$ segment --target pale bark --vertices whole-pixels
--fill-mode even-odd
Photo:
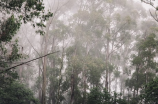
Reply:
[[[75,86],[74,81],[75,83],[74,74],[74,70],[73,73],[71,76],[71,97],[70,104],[74,104],[74,88]]]
[[[62,51],[61,64],[60,68],[59,75],[58,87],[57,96],[57,101],[56,99],[57,103],[58,104],[60,104],[60,98],[59,100],[60,94],[60,88],[62,81],[62,72],[63,66],[64,62],[63,64],[64,60],[64,51],[65,53],[64,45],[65,45],[63,40],[63,47]]]
[[[47,57],[44,57],[43,60],[43,73],[42,73],[43,75],[43,79],[42,83],[43,81],[42,86],[42,104],[46,104],[46,80],[47,82],[46,77],[46,68],[47,64],[46,60],[47,62]],[[46,25],[46,33],[43,38],[44,39],[44,43],[43,45],[44,47],[43,46],[44,52],[44,54],[47,54],[48,40],[48,34],[50,25],[52,22],[52,18],[51,18]]]
[[[42,104],[46,104],[46,96],[45,98],[46,94],[46,57],[44,57],[44,61],[43,72],[43,77],[42,90]]]

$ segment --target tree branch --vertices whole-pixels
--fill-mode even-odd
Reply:
[[[149,9],[150,14],[154,20],[158,22],[156,11],[155,14],[156,16],[154,18],[154,16]]]
[[[144,2],[146,4],[150,5],[154,8],[156,9],[156,8],[153,4],[151,0],[149,1],[151,2],[149,2],[142,0],[142,2]]]
[[[143,3],[144,1],[144,3],[149,5],[153,7],[155,10],[155,16],[152,14],[150,10],[149,9],[150,14],[155,21],[158,22],[157,11],[157,6],[156,8],[151,0],[150,1],[146,1],[142,0]]]
[[[2,71],[0,73],[1,74],[10,70],[14,68],[22,65],[33,61],[47,56],[58,52],[60,51],[54,51],[56,52],[49,53],[47,54],[34,59],[27,61],[17,65],[13,66]]]

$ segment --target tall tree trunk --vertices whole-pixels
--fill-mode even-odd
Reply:
[[[70,104],[74,104],[74,86],[75,88],[74,80],[75,82],[74,75],[74,70],[73,73],[71,75],[71,99]]]
[[[46,91],[46,57],[44,57],[44,62],[43,73],[43,77],[42,90],[42,104],[46,104],[46,97],[45,99]]]
[[[42,104],[46,104],[46,96],[45,98],[46,94],[46,63],[47,59],[46,58],[48,57],[44,57],[43,60],[43,77],[42,90]],[[44,55],[47,54],[47,49],[48,45],[47,47],[48,43],[48,36],[50,24],[52,23],[53,18],[49,18],[51,19],[47,22],[46,27],[46,35],[45,33],[43,40],[44,38],[44,42],[43,46],[45,47],[43,47],[44,51]]]
[[[60,102],[60,86],[62,82],[62,72],[63,66],[64,62],[63,64],[64,58],[64,51],[65,53],[64,44],[64,40],[63,43],[63,47],[62,54],[61,59],[62,57],[61,62],[61,64],[59,72],[59,78],[58,85],[57,98],[57,104],[61,103]]]
[[[46,104],[46,97],[45,99],[46,93],[46,57],[44,57],[43,60],[43,67],[42,80],[42,104]],[[45,40],[44,38],[44,54],[48,53],[46,52],[47,48],[47,35],[48,35],[47,33],[45,37],[44,35]]]
[[[136,88],[134,88],[133,97],[134,98],[135,98],[135,94]]]
[[[82,104],[86,104],[86,98],[87,100],[86,92],[87,94],[86,90],[87,82],[86,83],[87,79],[87,74],[86,76],[87,72],[85,68],[85,63],[83,66],[83,89],[84,87],[83,92],[83,99]],[[86,45],[87,52],[86,53],[87,56],[89,53],[89,51],[87,47],[88,46],[88,42]]]
[[[117,92],[117,79],[116,77],[115,88],[115,92]]]
[[[107,47],[106,60],[106,77],[105,81],[106,79],[105,83],[105,87],[108,92],[108,81],[109,69],[108,64],[109,66],[109,39],[107,39]]]
[[[124,81],[120,80],[121,86],[120,87],[120,91],[123,96],[124,96],[124,91],[123,86],[123,82]]]
[[[50,100],[50,104],[55,104],[56,103],[55,94],[54,95],[55,90],[52,85],[50,88],[50,96],[49,94]]]
[[[83,79],[83,86],[84,88],[83,91],[84,89],[83,94],[83,104],[86,104],[86,71],[84,69],[83,74],[84,74]]]
[[[138,82],[139,78],[138,76],[139,70],[139,66],[136,67],[137,75],[137,82],[136,86],[137,84],[136,88],[137,94],[136,94],[138,97],[138,93],[139,87],[138,89],[138,84],[139,80]]]
[[[128,104],[129,104],[129,88],[127,89],[128,91]]]
[[[111,92],[111,73],[109,73],[109,92]]]
[[[75,72],[74,71],[76,70],[72,69],[71,78],[71,95],[70,104],[74,104],[74,103],[75,97],[74,99],[75,91],[74,93],[75,89]],[[76,51],[77,47],[75,47],[75,49],[73,57],[77,56],[76,55],[76,53],[77,49]]]
[[[38,89],[38,93],[39,101],[41,102],[42,101],[41,98],[41,84],[39,84]],[[40,64],[39,67],[39,73],[38,77],[40,78],[41,77],[41,73]]]

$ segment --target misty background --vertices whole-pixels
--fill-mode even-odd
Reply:
[[[91,104],[93,103],[88,103],[92,89],[99,88],[102,93],[106,87],[106,91],[113,96],[117,93],[116,99],[124,99],[127,103],[113,103],[116,104],[145,104],[142,100],[138,100],[143,90],[143,86],[149,82],[157,76],[157,44],[158,37],[157,32],[158,30],[157,21],[153,18],[157,16],[155,8],[158,3],[156,0],[153,3],[154,8],[149,4],[144,3],[139,0],[43,0],[45,8],[45,11],[49,11],[53,13],[53,16],[43,23],[47,26],[41,29],[46,33],[43,35],[37,34],[38,27],[32,27],[31,23],[22,24],[19,30],[12,40],[13,41],[18,39],[19,51],[23,56],[24,58],[14,62],[11,66],[17,65],[18,63],[23,62],[54,52],[53,54],[20,66],[15,69],[19,76],[19,81],[32,91],[35,97],[39,100],[40,104]],[[34,17],[34,21],[38,21],[40,20]],[[155,102],[150,104],[156,104]]]

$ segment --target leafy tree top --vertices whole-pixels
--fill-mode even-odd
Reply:
[[[14,81],[15,82],[11,83],[8,85],[4,87],[0,88],[0,104],[30,104],[32,102],[34,104],[39,104],[38,100],[34,98],[33,94],[29,89],[25,88],[26,87],[18,82]]]
[[[146,102],[153,103],[151,104],[158,103],[158,96],[157,98],[158,92],[158,78],[155,78],[155,79],[147,84],[144,88],[144,93],[140,96],[143,98],[145,98]]]

